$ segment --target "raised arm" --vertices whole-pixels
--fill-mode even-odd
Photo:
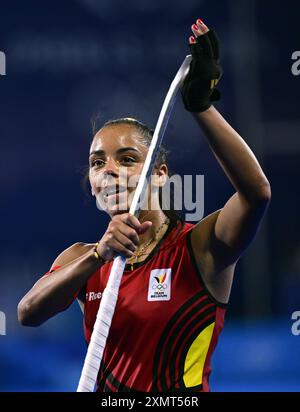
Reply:
[[[234,187],[236,192],[226,203],[219,213],[214,226],[214,236],[228,247],[231,252],[232,261],[235,261],[244,251],[254,237],[267,208],[271,198],[271,191],[269,182],[251,149],[242,138],[228,123],[212,105],[209,109],[201,113],[195,113],[194,116],[202,129],[207,142],[217,160]]]
[[[219,62],[219,50],[218,41],[215,32],[211,30],[199,19],[192,27],[193,34],[190,38],[190,45],[193,58],[188,76],[183,87],[183,100],[186,109],[191,112],[202,130],[206,141],[223,170],[237,192],[228,200],[222,209],[213,213],[198,223],[192,231],[192,246],[200,269],[212,291],[224,301],[228,299],[235,264],[239,258],[252,241],[257,231],[271,199],[271,191],[269,182],[251,149],[241,137],[212,105],[212,102],[220,98],[220,94],[216,87],[222,75],[222,69]]]

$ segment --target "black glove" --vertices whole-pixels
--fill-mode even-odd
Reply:
[[[207,33],[196,38],[196,43],[190,45],[189,44],[192,56],[189,72],[184,81],[181,91],[184,105],[186,109],[191,112],[200,112],[204,111],[210,107],[213,101],[219,100],[221,96],[220,92],[215,87],[222,76],[223,70],[219,63],[219,49],[218,40],[214,31],[211,28]]]

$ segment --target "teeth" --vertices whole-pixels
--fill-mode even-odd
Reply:
[[[121,189],[113,189],[115,190],[111,190],[105,193],[106,198],[107,197],[114,194],[120,193],[125,190]]]

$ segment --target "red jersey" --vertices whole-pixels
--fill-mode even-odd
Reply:
[[[223,326],[226,305],[218,303],[206,289],[196,264],[191,245],[191,231],[193,224],[184,222],[175,227],[171,225],[155,248],[144,261],[131,265],[127,264],[120,284],[119,295],[104,353],[98,377],[98,391],[142,391],[146,392],[177,391],[209,391],[210,359]],[[89,343],[100,301],[110,273],[112,262],[108,262],[90,277],[86,285],[86,297],[84,319],[84,332],[87,343]]]

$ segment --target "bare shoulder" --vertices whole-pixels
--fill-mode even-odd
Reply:
[[[65,265],[70,262],[83,255],[89,251],[94,248],[95,245],[81,242],[77,242],[69,247],[59,254],[53,263],[51,267],[52,270],[55,266],[61,266]]]

